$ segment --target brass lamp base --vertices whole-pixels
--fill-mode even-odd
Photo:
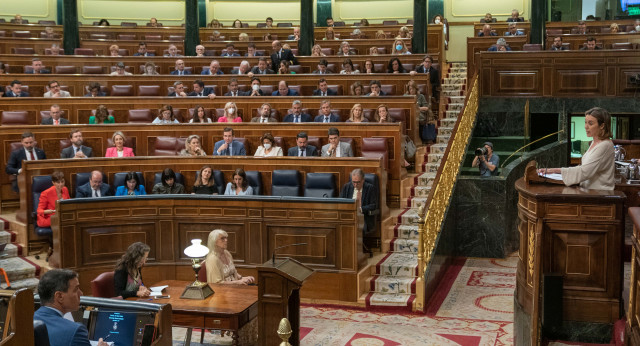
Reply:
[[[186,287],[182,294],[180,298],[183,299],[191,299],[202,300],[208,297],[214,293],[213,289],[206,283],[200,282],[196,280],[196,281]]]

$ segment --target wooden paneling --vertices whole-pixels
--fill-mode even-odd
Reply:
[[[614,34],[589,34],[583,35],[573,34],[553,35],[547,36],[545,46],[551,48],[554,38],[559,36],[563,38],[563,43],[569,43],[569,50],[578,50],[585,45],[588,37],[592,37],[596,39],[596,44],[598,45],[602,44],[602,48],[609,49],[611,48],[613,43],[631,42],[632,44],[640,43],[640,34],[618,33]]]
[[[493,31],[495,31],[499,36],[503,36],[507,30],[510,23],[506,22],[484,23],[477,22],[473,24],[474,26],[474,36],[477,36],[478,32],[482,31],[485,24],[490,24]],[[524,31],[528,38],[531,30],[531,22],[517,22],[516,25],[519,31]]]
[[[480,88],[482,96],[511,97],[633,97],[637,87],[630,83],[629,77],[640,73],[640,51],[600,50],[598,51],[568,51],[554,52],[550,51],[532,52],[481,52],[475,56],[478,63],[478,72],[480,76]]]
[[[500,37],[494,36],[489,37],[467,37],[467,70],[469,78],[476,72],[476,53],[485,52],[493,45],[495,45],[497,41]],[[513,51],[522,51],[524,44],[528,43],[528,36],[508,36],[504,38]],[[504,66],[511,66],[511,61],[510,63]],[[501,53],[510,53],[508,52],[498,52]]]

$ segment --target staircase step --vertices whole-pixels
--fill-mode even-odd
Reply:
[[[442,159],[444,154],[440,153],[429,153],[427,156],[427,162],[431,163],[440,162],[441,162]]]
[[[434,144],[429,147],[429,154],[433,153],[436,154],[441,153],[439,154],[444,154],[447,148],[447,145],[445,144]]]
[[[390,253],[377,264],[376,265],[376,275],[383,275],[395,277],[417,277],[417,254],[406,252],[408,253]]]
[[[390,241],[390,250],[396,253],[413,253],[417,255],[418,249],[418,239],[405,239],[395,238]]]
[[[370,281],[370,290],[373,292],[387,294],[405,294],[410,293],[415,294],[415,288],[416,278],[402,277],[397,277],[375,276]]]
[[[394,294],[372,293],[370,292],[366,299],[367,307],[375,306],[382,307],[406,307],[410,310],[415,299],[415,295],[409,294]]]
[[[25,288],[27,288],[36,291],[39,280],[36,278],[25,278],[27,279],[11,280],[11,289],[16,289],[14,290]],[[7,285],[3,278],[2,283],[0,283],[0,288],[2,289],[7,289]]]
[[[8,244],[7,244],[3,250],[4,251],[0,251],[0,258],[5,258],[14,257],[22,255],[22,247],[18,244],[10,243]]]
[[[394,236],[401,239],[412,239],[417,240],[418,238],[418,226],[414,225],[397,225],[394,229]]]
[[[33,278],[39,275],[40,267],[21,257],[13,257],[9,258],[0,259],[0,268],[4,269],[8,276],[10,281],[12,281],[29,278]]]
[[[436,143],[441,144],[448,144],[450,137],[449,135],[444,135],[438,134],[437,138],[436,139]]]
[[[411,209],[406,209],[405,211],[398,216],[398,223],[402,224],[403,225],[417,225],[419,219],[417,214],[417,210]]]

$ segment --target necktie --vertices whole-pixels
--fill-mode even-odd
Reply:
[[[278,58],[281,59],[281,52],[278,53]]]
[[[325,116],[324,121],[324,123],[329,123],[330,121],[330,120],[329,116]]]
[[[233,92],[233,95],[231,96],[236,97],[237,96],[237,92]]]
[[[92,197],[100,197],[99,194],[99,192],[97,190],[93,189],[92,190],[93,192]]]
[[[78,148],[74,146],[73,149],[74,147],[74,157],[76,155],[79,149],[80,148]]]
[[[228,149],[227,148],[228,152],[228,155],[231,156],[232,156],[232,147],[230,142]]]
[[[33,150],[29,151],[30,156],[30,160],[36,160],[36,159],[34,155]]]
[[[300,123],[300,115],[296,115],[295,121],[296,123]]]
[[[332,151],[330,156],[332,157],[336,157],[336,154],[337,148],[333,150]]]
[[[304,149],[299,147],[299,157],[305,157],[306,155],[306,149]]]
[[[179,75],[183,75],[183,71],[179,71],[178,75],[179,73]]]
[[[262,118],[261,121],[262,123],[266,123],[267,121],[267,119],[266,118]]]
[[[55,119],[57,120],[54,120],[54,125],[59,125],[59,120]]]

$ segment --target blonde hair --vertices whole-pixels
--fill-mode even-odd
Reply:
[[[225,231],[221,229],[215,229],[209,233],[207,241],[207,247],[208,247],[210,251],[207,257],[219,253],[221,249],[216,246],[216,243],[218,239],[222,236],[223,237],[228,237],[228,233]]]

